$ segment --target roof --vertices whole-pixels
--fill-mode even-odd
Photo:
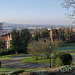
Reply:
[[[11,33],[11,30],[0,30],[0,36],[5,35]]]

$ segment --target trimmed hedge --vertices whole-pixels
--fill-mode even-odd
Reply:
[[[56,53],[58,54],[54,55],[53,60],[53,64],[55,67],[65,65],[70,65],[72,62],[72,56],[70,54],[66,53]]]
[[[12,54],[15,54],[15,51],[10,48],[6,49],[2,50],[4,49],[0,49],[0,56]]]

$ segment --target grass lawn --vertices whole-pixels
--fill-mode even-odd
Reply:
[[[3,66],[1,67],[0,68],[0,75],[4,74],[7,75],[11,75],[13,73],[21,73],[25,71],[25,69],[11,69],[7,67]],[[20,75],[18,74],[13,74],[16,75]]]
[[[14,56],[16,56],[16,54],[12,54],[14,55],[10,55],[0,56],[0,60],[3,60],[10,59]]]
[[[49,63],[49,59],[46,58],[46,56],[40,57],[39,55],[38,60],[34,60],[36,59],[32,57],[26,57],[21,60],[22,62],[27,63],[33,63],[34,64],[39,63],[37,64],[42,63]],[[69,53],[73,56],[75,56],[75,53]],[[51,59],[52,61],[54,60],[52,59]],[[75,65],[75,63],[72,64]],[[52,54],[52,56],[53,56],[53,55]]]
[[[75,56],[75,53],[69,53],[73,56]]]
[[[58,50],[58,52],[75,52],[75,50]]]
[[[60,68],[61,67],[49,68],[41,68],[29,69],[11,69],[7,67],[4,66],[0,67],[0,75],[4,74],[9,75],[13,74],[11,73],[16,73],[12,75],[29,75],[30,73],[35,71],[35,72],[39,71],[38,72],[42,71],[40,72],[46,72],[44,71],[49,72],[47,71],[51,72],[55,72],[59,70]],[[22,71],[23,71],[23,72],[22,73]]]
[[[38,60],[34,60],[36,59],[32,57],[26,57],[22,59],[22,62],[27,63],[36,63],[34,64],[39,63],[49,63],[49,59],[46,59],[46,57],[38,57]]]
[[[75,65],[75,62],[73,62],[73,65]]]
[[[0,74],[9,74],[15,71],[17,69],[11,69],[4,66],[0,67]]]

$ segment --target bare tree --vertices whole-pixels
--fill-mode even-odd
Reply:
[[[38,58],[38,56],[41,55],[46,55],[48,59],[49,57],[49,47],[50,39],[39,39],[41,40],[30,42],[28,45],[28,53],[32,54],[37,60]],[[55,40],[52,44],[52,48],[51,52],[56,53],[57,51],[58,46],[60,45],[62,41]]]
[[[55,55],[57,52],[58,47],[63,45],[65,43],[61,40],[54,40],[52,43],[52,51]]]
[[[68,10],[67,11],[66,15],[70,18],[75,19],[75,0],[64,0],[62,4],[63,9],[64,8]],[[73,20],[73,22],[74,22],[74,21]]]

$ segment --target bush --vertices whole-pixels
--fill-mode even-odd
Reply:
[[[12,54],[15,54],[15,51],[10,48],[6,49],[3,50],[2,48],[0,51],[0,56]]]
[[[56,66],[69,65],[72,63],[72,56],[70,54],[66,53],[56,53],[58,54],[54,55],[53,60],[53,64],[56,68]]]
[[[64,54],[65,53],[58,53],[54,55],[53,58],[53,63],[54,67],[59,66],[63,65],[62,64],[62,61],[60,60],[60,56]]]
[[[64,66],[65,65],[70,65],[72,62],[72,56],[71,55],[67,53],[66,55],[66,53],[62,55],[61,54],[60,58]]]
[[[74,70],[74,67],[67,65],[63,66],[59,69],[63,72],[65,72]]]

